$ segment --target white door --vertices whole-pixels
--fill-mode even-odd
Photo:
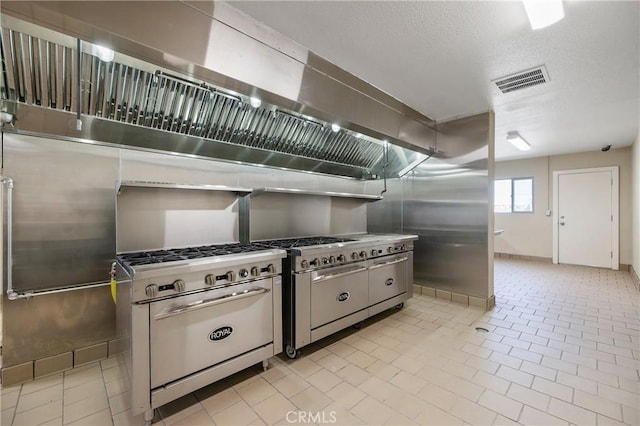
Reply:
[[[602,168],[590,170],[557,172],[556,187],[557,192],[556,223],[554,227],[557,231],[557,263],[582,265],[618,269],[617,246],[617,168]],[[614,197],[614,177],[616,181],[616,191]]]

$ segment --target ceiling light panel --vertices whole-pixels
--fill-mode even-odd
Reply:
[[[523,4],[529,20],[532,29],[535,30],[544,28],[553,24],[564,18],[564,13],[562,0],[523,0]]]
[[[527,151],[531,149],[531,145],[525,140],[516,132],[508,132],[506,140],[513,145],[516,148],[521,151]]]

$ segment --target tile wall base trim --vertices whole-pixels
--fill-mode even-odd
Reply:
[[[495,306],[495,296],[492,296],[486,299],[447,291],[415,284],[413,286],[414,294],[419,294],[430,297],[440,299],[447,300],[461,305],[480,308],[486,310],[492,310]]]
[[[536,256],[522,255],[506,253],[496,252],[494,254],[494,258],[498,258],[519,260],[540,261],[538,262],[552,263],[552,258]],[[622,271],[628,271],[631,273],[633,266],[632,265],[620,263],[618,269]],[[638,282],[638,276],[636,273],[635,277],[636,281],[636,286],[640,285]],[[634,279],[634,275],[632,273],[632,279]],[[603,269],[608,269],[607,267]]]
[[[21,364],[0,368],[0,385],[4,388],[15,385],[32,381],[36,378],[44,377],[62,372],[92,362],[97,361],[118,355],[125,347],[121,339],[107,341],[79,348],[72,351],[25,362]]]
[[[633,265],[629,265],[629,272],[633,283],[636,288],[636,289],[640,291],[640,276],[638,275],[638,271],[636,271],[633,267]]]
[[[33,375],[34,379],[54,374],[74,368],[74,356],[73,352],[69,351],[56,355],[40,359],[34,361],[34,371]]]
[[[494,258],[514,259],[519,260],[527,260],[538,261],[548,263],[552,263],[552,258],[548,257],[534,256],[526,255],[512,254],[508,253],[494,252]]]

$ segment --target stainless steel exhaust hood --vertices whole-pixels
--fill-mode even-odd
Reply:
[[[16,117],[11,126],[5,126],[2,130],[26,133],[37,133],[173,153],[365,179],[400,176],[425,159],[425,150],[421,153],[354,131],[338,127],[328,122],[274,105],[252,106],[249,97],[117,52],[113,61],[106,61],[95,56],[96,45],[3,15],[3,26],[1,36],[2,69],[0,83],[2,111],[11,112]]]

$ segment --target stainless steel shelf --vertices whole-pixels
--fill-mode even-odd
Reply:
[[[263,187],[265,188],[258,188],[253,190],[250,195],[252,198],[268,193],[278,193],[296,195],[304,195],[321,196],[345,198],[360,199],[366,202],[373,202],[381,200],[384,197],[375,195],[349,193],[325,191],[315,191],[285,188]]]
[[[117,181],[116,189],[119,194],[124,187],[150,188],[179,189],[218,191],[235,193],[239,195],[247,195],[253,191],[251,188],[235,187],[219,185],[197,184],[184,184],[161,182],[138,181],[132,180]]]

